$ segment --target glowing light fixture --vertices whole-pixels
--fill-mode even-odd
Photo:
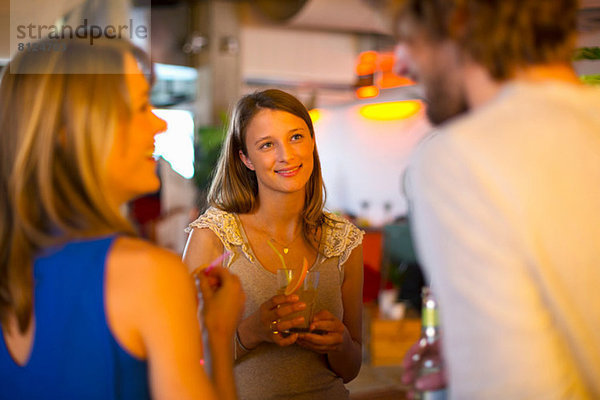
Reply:
[[[359,98],[363,99],[376,97],[379,93],[379,88],[373,85],[369,85],[371,86],[362,86],[357,88],[356,91],[356,96]]]
[[[359,98],[371,98],[377,96],[379,92],[377,87],[374,85],[375,73],[377,66],[378,53],[374,51],[367,51],[361,53],[358,58],[358,62],[356,68],[357,80],[355,84],[356,88],[356,96]]]
[[[373,74],[375,71],[375,65],[373,64],[358,64],[356,67],[356,73],[359,77],[361,76],[365,76]]]
[[[360,108],[359,113],[364,117],[370,119],[385,121],[405,119],[415,115],[422,107],[421,101],[413,100],[403,101],[389,102],[365,105]]]
[[[316,109],[313,109],[309,110],[309,114],[313,123],[314,124],[318,123],[317,122],[321,117],[321,110],[314,108]]]
[[[361,53],[360,52],[358,59],[359,64],[376,66],[378,58],[378,53],[375,51],[365,51]]]
[[[415,84],[415,82],[405,76],[397,75],[394,69],[395,60],[394,56],[392,52],[386,52],[380,54],[379,59],[379,65],[380,73],[377,80],[376,84],[381,88],[390,88],[402,86],[406,86]]]

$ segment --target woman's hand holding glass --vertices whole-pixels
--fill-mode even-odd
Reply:
[[[310,326],[310,333],[306,333],[300,334],[297,343],[303,347],[319,353],[325,354],[337,351],[342,351],[346,329],[345,325],[336,317],[327,310],[323,310],[316,313]]]

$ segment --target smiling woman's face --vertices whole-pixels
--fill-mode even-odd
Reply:
[[[307,125],[304,120],[290,113],[280,110],[262,109],[253,117],[246,130],[246,140],[247,155],[240,152],[240,156],[245,165],[256,173],[260,195],[264,195],[268,191],[287,193],[303,191],[313,171],[314,162],[313,158],[314,142]]]
[[[149,97],[150,88],[135,59],[131,54],[126,54],[125,59],[125,79],[130,98],[132,110],[129,119],[121,121],[117,127],[107,162],[107,184],[116,203],[121,204],[141,195],[153,192],[159,189],[160,183],[156,173],[156,163],[152,156],[154,149],[154,136],[166,129],[166,123],[152,113]]]

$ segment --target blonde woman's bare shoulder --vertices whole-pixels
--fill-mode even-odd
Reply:
[[[120,237],[116,239],[111,252],[111,256],[115,262],[126,263],[131,269],[140,268],[160,268],[160,266],[181,265],[180,257],[171,251],[157,246],[143,239],[131,237]]]
[[[169,250],[161,248],[142,239],[126,237],[122,237],[117,239],[111,252],[108,267],[113,266],[114,271],[109,271],[122,280],[124,285],[131,285],[139,293],[143,293],[143,289],[156,290],[158,285],[164,290],[179,290],[182,285],[188,285],[191,280],[188,272],[179,255]]]
[[[169,315],[161,315],[161,310],[180,310],[182,304],[193,304],[196,296],[193,282],[185,266],[177,254],[158,247],[146,241],[137,238],[119,237],[115,242],[108,257],[105,289],[108,319],[110,328],[125,348],[140,357],[145,357],[144,332],[151,333],[148,327],[168,319]]]

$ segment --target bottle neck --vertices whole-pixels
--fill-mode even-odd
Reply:
[[[436,340],[439,336],[439,317],[437,304],[435,300],[430,296],[428,296],[423,299],[422,316],[422,337],[430,341]]]
[[[431,343],[437,340],[440,336],[440,331],[438,326],[433,326],[427,327],[423,326],[422,329],[422,338],[423,338],[429,343]]]

